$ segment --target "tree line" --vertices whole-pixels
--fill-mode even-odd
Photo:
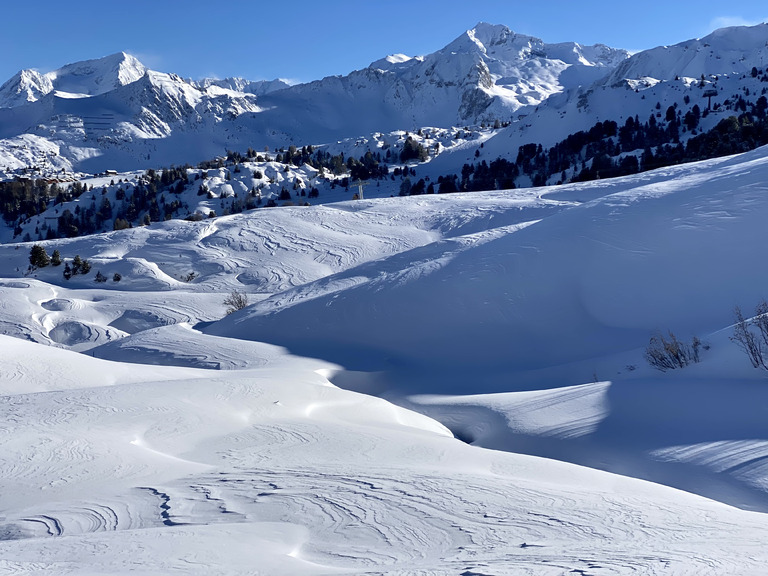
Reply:
[[[460,174],[440,175],[438,192],[448,192],[511,189],[521,185],[543,186],[549,183],[581,182],[628,175],[661,167],[744,152],[768,143],[768,101],[763,94],[753,104],[740,97],[727,104],[738,114],[727,117],[710,130],[699,133],[700,119],[709,113],[695,105],[684,114],[671,105],[664,115],[653,114],[643,123],[637,116],[629,117],[621,127],[614,121],[597,122],[590,129],[572,134],[546,150],[541,144],[531,143],[520,146],[514,162],[501,157],[489,162],[485,160],[464,164]],[[680,138],[681,131],[696,133],[683,144]]]

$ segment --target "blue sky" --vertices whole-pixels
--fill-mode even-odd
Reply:
[[[39,0],[3,4],[4,27],[0,39],[0,84],[22,68],[35,68],[44,72],[78,60],[101,57],[119,51],[131,52],[150,68],[191,78],[240,76],[252,79],[286,78],[295,81],[307,81],[335,74],[346,74],[390,53],[425,54],[439,49],[479,21],[506,25],[516,32],[534,35],[548,42],[576,41],[585,44],[602,43],[635,51],[702,36],[723,25],[759,23],[768,19],[768,4],[763,0],[726,1],[646,0],[634,3],[611,1],[421,0],[350,1],[346,0],[213,2],[200,0],[69,0]]]

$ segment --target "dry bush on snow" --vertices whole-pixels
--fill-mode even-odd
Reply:
[[[694,335],[690,344],[679,340],[670,330],[667,337],[660,333],[651,337],[649,344],[646,348],[644,356],[651,366],[663,372],[684,367],[692,363],[698,363],[700,359],[700,351],[703,345],[700,339]]]
[[[226,313],[230,314],[238,310],[245,308],[248,304],[248,299],[247,294],[234,290],[224,299],[224,305],[228,307]]]

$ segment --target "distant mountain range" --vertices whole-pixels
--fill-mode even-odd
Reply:
[[[621,125],[630,117],[661,117],[670,105],[684,112],[697,104],[714,112],[699,128],[712,128],[718,119],[717,113],[729,110],[735,95],[746,88],[753,97],[767,84],[760,85],[768,59],[768,24],[720,29],[704,38],[633,54],[603,45],[583,46],[576,43],[548,44],[537,38],[515,33],[505,26],[481,23],[430,55],[414,57],[399,54],[382,58],[364,69],[291,87],[280,80],[255,82],[237,78],[195,81],[148,69],[133,56],[123,53],[68,65],[47,74],[23,69],[0,87],[0,175],[7,179],[33,167],[38,175],[134,170],[198,162],[238,150],[329,144],[348,138],[371,138],[377,133],[433,127],[444,128],[500,124],[506,127],[485,142],[484,156],[515,158],[521,145],[531,142],[550,146],[575,131],[588,129],[597,121],[612,120]],[[433,160],[433,173],[456,172],[477,153],[475,148],[458,148]]]
[[[40,147],[33,159],[48,157],[47,162],[59,169],[93,172],[111,168],[123,170],[173,163],[194,162],[237,148],[321,143],[381,131],[417,128],[421,126],[449,126],[510,119],[515,112],[540,105],[554,94],[569,92],[605,76],[630,56],[627,52],[600,45],[585,47],[575,43],[547,44],[534,37],[516,34],[504,26],[479,24],[437,52],[422,57],[389,56],[362,70],[291,87],[281,81],[253,82],[241,79],[190,81],[174,75],[149,70],[134,57],[124,53],[68,65],[45,74],[24,69],[0,87],[0,138],[6,140],[0,154],[0,167],[18,168],[29,165],[30,155],[14,153],[20,142],[12,140],[27,135],[22,148]]]

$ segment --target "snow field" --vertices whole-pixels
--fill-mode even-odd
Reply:
[[[67,281],[51,266],[24,277],[31,244],[0,246],[7,277],[0,280],[3,332],[0,365],[0,570],[21,574],[169,573],[290,574],[386,573],[601,574],[758,574],[766,562],[766,380],[728,340],[732,305],[755,306],[768,279],[745,246],[763,245],[767,157],[764,151],[612,181],[529,190],[350,202],[326,206],[269,210],[196,222],[176,222],[44,244],[93,261],[93,272]],[[684,339],[695,333],[711,345],[700,364],[662,375],[644,364],[641,353],[652,331],[670,328]],[[249,307],[224,317],[223,297],[235,288],[249,294]],[[121,282],[93,283],[95,271],[122,273]]]
[[[700,574],[756,570],[766,560],[758,538],[767,527],[763,517],[652,484],[546,460],[474,448],[454,439],[436,422],[380,400],[331,387],[317,372],[323,363],[287,359],[264,369],[229,372],[135,366],[120,384],[3,396],[11,434],[2,438],[3,516],[2,567],[9,573],[55,572],[64,574],[182,572],[202,575],[215,566],[220,573],[324,574],[353,572],[442,574],[467,570],[503,574],[558,574],[576,569],[600,575],[626,572]],[[31,364],[38,344],[12,343],[16,356]],[[88,372],[88,365],[104,362],[61,351],[80,360],[62,372]]]

